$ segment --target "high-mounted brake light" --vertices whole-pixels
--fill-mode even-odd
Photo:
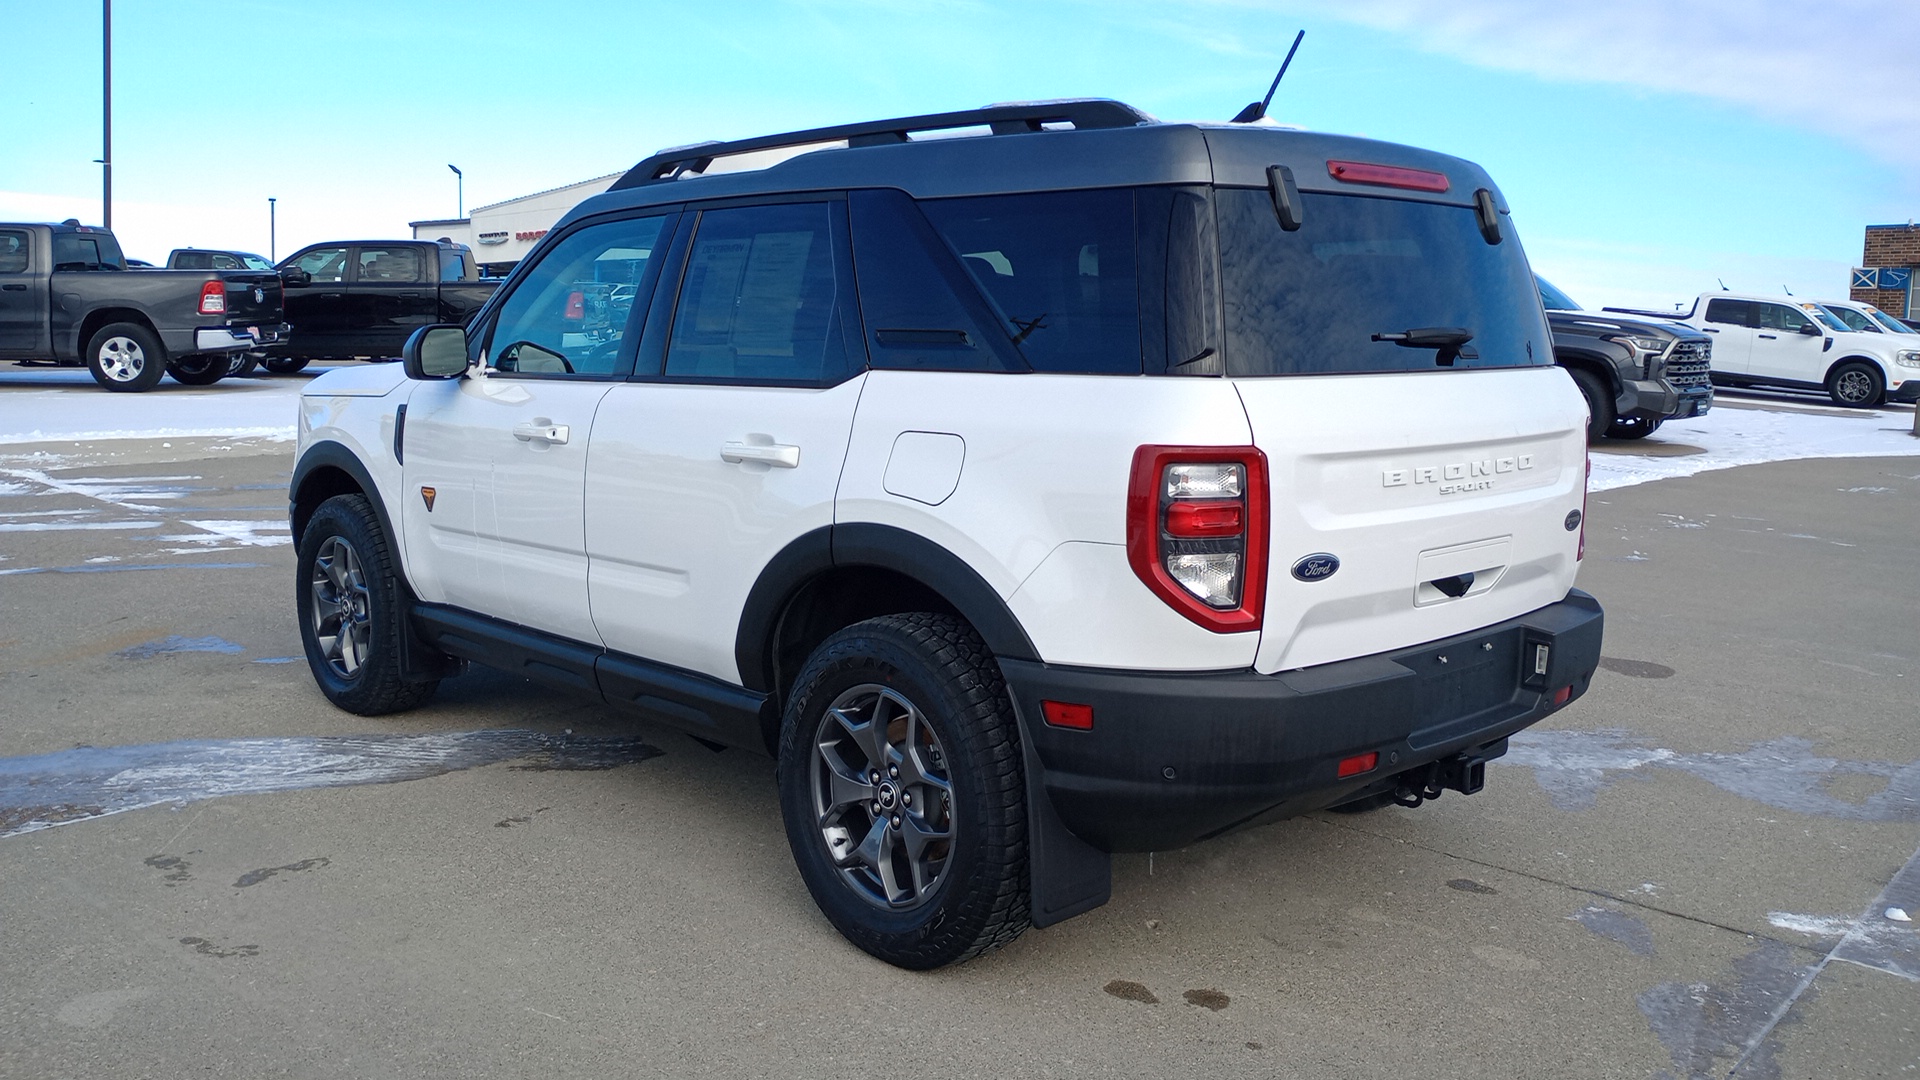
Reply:
[[[1184,447],[1148,445],[1135,450],[1127,507],[1127,544],[1130,566],[1153,593],[1200,627],[1224,634],[1261,628],[1268,554],[1268,484],[1266,458],[1257,447]]]
[[[1450,181],[1444,173],[1380,164],[1335,160],[1328,160],[1327,165],[1328,174],[1335,180],[1351,183],[1360,183],[1438,193],[1446,192],[1450,187]]]
[[[219,281],[210,281],[203,284],[198,307],[199,314],[206,315],[224,314],[226,310],[226,296],[224,283]]]

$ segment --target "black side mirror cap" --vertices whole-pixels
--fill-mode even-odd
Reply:
[[[290,266],[278,271],[285,288],[302,288],[311,285],[311,274],[297,266]]]
[[[418,380],[441,380],[459,377],[468,370],[468,344],[464,327],[453,323],[421,327],[409,337],[402,350],[402,365],[408,378]]]
[[[1801,326],[1798,332],[1807,336],[1819,336],[1822,332],[1818,326],[1814,324],[1808,323]]]

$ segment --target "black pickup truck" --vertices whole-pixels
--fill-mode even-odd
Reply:
[[[314,359],[396,358],[410,334],[421,326],[465,322],[489,298],[501,279],[481,279],[470,248],[446,240],[329,241],[305,247],[279,263],[292,331],[284,345],[263,354],[267,370],[281,374],[297,371]]]
[[[281,341],[286,333],[280,278],[272,271],[129,270],[113,233],[70,220],[62,224],[0,223],[0,360],[88,367],[98,384],[112,391],[148,391],[166,374],[190,385],[209,385],[229,373],[235,354]]]
[[[1583,310],[1567,294],[1535,275],[1552,336],[1555,362],[1569,372],[1589,404],[1589,438],[1641,439],[1654,432],[1666,420],[1704,415],[1711,409],[1714,396],[1709,374],[1713,339],[1687,325],[1645,317],[1629,318]]]

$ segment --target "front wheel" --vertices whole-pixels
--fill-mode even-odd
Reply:
[[[1876,365],[1860,361],[1850,361],[1839,365],[1829,375],[1825,384],[1830,396],[1838,404],[1845,407],[1862,408],[1877,406],[1884,400],[1884,380]]]
[[[1658,430],[1663,421],[1659,419],[1648,419],[1629,417],[1623,417],[1615,420],[1607,430],[1608,437],[1625,440],[1635,440],[1645,438]]]
[[[165,351],[155,336],[143,326],[131,323],[115,323],[104,326],[92,336],[87,347],[87,365],[95,381],[110,392],[143,392],[156,386],[166,371]]]
[[[369,500],[359,493],[329,498],[313,513],[297,554],[296,609],[305,653],[318,687],[335,706],[361,716],[379,715],[411,709],[432,694],[438,682],[409,682],[402,676],[401,641],[406,630],[403,594],[388,541]]]
[[[1588,427],[1588,441],[1598,441],[1606,435],[1616,419],[1614,401],[1605,379],[1587,370],[1569,368],[1569,373],[1580,390],[1588,405],[1590,416]]]
[[[815,650],[797,679],[782,728],[778,783],[788,839],[802,877],[822,912],[849,941],[888,964],[924,970],[971,958],[1012,941],[1030,925],[1024,780],[1018,729],[997,663],[973,628],[947,615],[917,613],[877,617],[837,631]]]
[[[183,357],[168,366],[168,370],[175,380],[185,385],[200,386],[212,385],[227,375],[231,369],[232,359],[225,353],[203,353]]]

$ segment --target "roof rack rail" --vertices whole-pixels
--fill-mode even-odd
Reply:
[[[852,147],[906,143],[911,133],[988,125],[995,135],[1040,131],[1046,123],[1067,123],[1078,129],[1133,127],[1153,118],[1124,103],[1108,99],[1070,99],[1064,100],[993,105],[978,109],[833,126],[727,142],[708,142],[663,150],[642,161],[613,184],[609,190],[620,190],[706,171],[714,158],[844,139]]]

